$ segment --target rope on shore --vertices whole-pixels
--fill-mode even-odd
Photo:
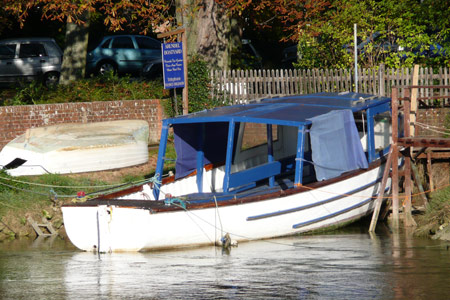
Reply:
[[[424,129],[428,130],[432,132],[446,135],[450,134],[450,129],[444,128],[446,127],[441,127],[430,125],[424,123],[418,122],[416,120],[415,125],[416,125]]]
[[[38,186],[54,188],[71,188],[75,189],[82,188],[101,188],[114,187],[121,186],[116,184],[105,185],[101,185],[81,186],[74,186],[76,185],[71,186],[57,185],[44,184],[32,182],[30,182],[14,179],[0,176],[0,180],[1,179],[14,182],[19,183]],[[126,183],[132,185],[142,183],[144,183],[151,180],[147,179],[142,179],[144,180],[140,180],[132,182]]]
[[[31,190],[17,187],[0,182],[0,186],[1,185],[8,187],[12,189],[18,190],[26,192],[43,196],[51,196],[52,192],[50,190],[50,193],[44,193]],[[76,195],[57,195],[58,197],[65,198],[73,198],[78,196]]]
[[[74,186],[54,185],[37,183],[24,181],[16,179],[0,176],[0,180],[1,179],[8,181],[27,185],[32,186],[37,186],[41,187],[50,188],[49,193],[45,193],[36,191],[30,189],[22,188],[7,184],[0,181],[0,184],[9,188],[43,196],[48,196],[56,201],[58,197],[63,198],[72,198],[76,200],[80,200],[85,201],[89,198],[104,194],[105,191],[113,192],[122,188],[126,186],[131,186],[140,184],[144,184],[147,182],[152,182],[152,178],[116,185],[118,184],[110,185],[100,185],[84,186],[80,186],[72,185]],[[107,188],[98,191],[92,192],[82,198],[78,195],[64,195],[57,194],[54,190],[54,188],[69,188],[73,189],[100,188]]]
[[[63,198],[79,198],[79,196],[77,195],[64,195],[58,194],[51,188],[49,191],[49,193],[45,193],[36,191],[29,189],[22,188],[11,185],[1,182],[0,181],[0,185],[2,185],[12,189],[19,190],[25,192],[39,195],[48,197],[49,196],[54,199],[58,197]],[[104,194],[104,190],[100,190],[102,191],[93,192],[88,194],[90,199],[91,198],[100,195]],[[123,187],[123,185],[119,185],[115,187]],[[110,191],[114,191],[114,188],[110,189],[108,190]],[[77,188],[75,185],[74,189]]]

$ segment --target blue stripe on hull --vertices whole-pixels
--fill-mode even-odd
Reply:
[[[337,212],[318,218],[304,222],[296,224],[292,226],[295,230],[296,229],[310,225],[316,223],[329,219],[348,212],[357,208],[365,205],[375,200],[378,195],[378,194],[372,197],[354,205]],[[386,187],[385,192],[389,190],[390,189]]]
[[[338,200],[361,191],[375,185],[375,184],[380,182],[382,178],[380,177],[375,180],[375,181],[343,194],[343,195],[336,196],[322,201],[310,204],[285,210],[254,216],[247,217],[247,221],[252,221],[281,215],[296,212],[325,204]]]

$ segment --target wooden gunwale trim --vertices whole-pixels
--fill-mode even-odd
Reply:
[[[372,170],[378,167],[387,160],[384,156],[370,164],[368,169],[360,169],[347,172],[338,177],[323,181],[312,183],[304,186],[296,187],[284,190],[280,190],[270,193],[261,195],[249,196],[244,196],[240,198],[235,197],[229,200],[211,201],[204,203],[190,203],[186,200],[186,210],[192,210],[227,206],[243,204],[261,201],[288,196],[305,192],[323,187],[345,180]],[[101,197],[103,198],[96,198],[80,203],[74,203],[63,205],[69,207],[77,207],[75,206],[85,207],[103,205],[110,205],[125,208],[135,208],[148,209],[151,213],[170,212],[184,210],[184,208],[178,205],[165,205],[164,200],[155,201],[149,200],[123,200]],[[229,197],[233,197],[233,195],[229,193]]]

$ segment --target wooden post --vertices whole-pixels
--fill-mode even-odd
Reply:
[[[418,106],[417,102],[418,88],[412,88],[411,91],[411,100],[410,123],[410,132],[411,136],[415,136],[415,126],[417,110]],[[414,67],[412,81],[412,85],[414,86],[418,85],[419,67],[419,65],[415,65]]]
[[[183,114],[188,114],[188,77],[187,68],[188,64],[187,57],[187,41],[186,32],[185,28],[180,28],[169,32],[163,33],[157,35],[158,38],[162,38],[174,35],[177,35],[177,39],[179,43],[181,39],[182,44],[184,67],[184,72],[185,86],[184,86],[182,94],[183,98]]]
[[[392,138],[392,192],[392,205],[393,221],[392,225],[394,228],[398,228],[399,220],[399,210],[398,187],[399,182],[398,173],[398,148],[397,144],[398,140],[398,88],[393,88],[392,91]]]
[[[389,172],[391,167],[393,148],[391,147],[385,167],[383,174],[382,180],[378,195],[375,203],[375,207],[373,212],[371,221],[369,229],[369,232],[374,232],[377,222],[382,202],[382,200],[384,196],[384,191],[386,186],[387,180],[389,176]]]
[[[426,153],[427,157],[427,171],[429,179],[429,188],[432,193],[434,191],[434,187],[432,171],[431,156],[431,150],[427,149]]]
[[[428,200],[425,194],[424,189],[420,180],[419,174],[417,168],[414,164],[411,164],[413,178],[414,182],[415,182],[420,194],[420,196],[422,199],[425,205],[427,205],[428,201]]]
[[[412,217],[411,210],[411,192],[412,188],[411,183],[411,147],[407,147],[404,152],[405,166],[404,170],[405,182],[405,190],[404,213],[404,225],[408,227],[411,226],[415,226],[416,224]],[[403,102],[404,114],[404,137],[406,138],[410,137],[410,112],[409,89],[405,90],[405,98]]]
[[[188,114],[188,71],[187,67],[188,63],[187,58],[187,38],[185,30],[183,28],[183,32],[181,33],[182,45],[183,53],[184,69],[184,73],[185,85],[183,89],[183,113],[184,115]]]

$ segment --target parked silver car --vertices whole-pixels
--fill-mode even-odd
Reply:
[[[39,79],[47,86],[55,85],[59,80],[61,69],[63,54],[60,48],[56,43],[54,39],[48,38],[18,38],[10,39],[0,40],[0,83],[11,83],[19,81],[27,81]]]

